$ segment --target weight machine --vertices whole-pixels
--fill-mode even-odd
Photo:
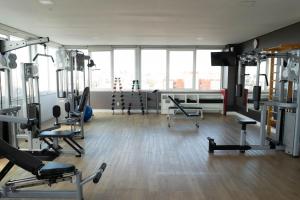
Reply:
[[[60,50],[58,56],[58,58],[64,63],[64,67],[58,68],[56,72],[57,80],[57,94],[59,98],[64,100],[64,105],[67,115],[64,125],[71,125],[71,130],[77,132],[82,139],[84,138],[84,130],[83,126],[84,118],[84,108],[79,108],[80,99],[85,88],[89,88],[90,84],[90,68],[94,67],[95,65],[94,61],[90,57],[85,55],[81,52],[77,50]],[[86,82],[86,74],[85,61],[88,61],[87,65],[88,69],[87,74],[87,85]],[[90,105],[90,99],[88,95],[88,101]]]
[[[41,38],[29,40],[18,41],[14,41],[0,40],[0,68],[1,66],[0,73],[4,76],[4,80],[1,79],[1,106],[2,114],[17,116],[21,108],[19,105],[15,106],[12,103],[11,97],[12,89],[11,70],[17,67],[16,59],[17,61],[17,56],[11,52],[11,51],[28,46],[39,44],[44,44],[49,42],[49,37],[44,37],[46,38]],[[22,66],[23,75],[21,76],[26,78],[23,83],[25,94],[28,92],[33,93],[38,95],[38,88],[33,88],[33,82],[39,80],[34,77],[35,75],[30,76],[29,73],[37,73],[37,67],[31,63],[27,63]],[[17,125],[12,125],[13,129],[10,129],[9,134],[14,136],[17,131]],[[10,143],[16,146],[18,145],[15,137],[11,137]],[[34,99],[30,98],[25,98],[26,104],[24,105],[28,105],[28,101],[36,103]],[[2,91],[5,90],[4,98],[4,100]],[[29,109],[26,108],[26,113],[29,113]],[[39,103],[39,96],[37,96],[38,101]],[[5,88],[2,88],[4,84]],[[5,103],[3,105],[3,99]],[[36,105],[39,111],[38,105]]]
[[[260,136],[259,144],[255,145],[248,144],[246,138],[247,133],[246,128],[248,124],[256,124],[256,120],[250,120],[240,119],[239,122],[242,126],[240,136],[240,145],[217,145],[213,138],[208,138],[209,142],[209,152],[212,153],[216,150],[239,150],[244,153],[247,150],[268,150],[272,149],[277,150],[283,150],[287,153],[295,157],[298,157],[300,148],[299,144],[300,134],[300,80],[299,76],[300,50],[296,50],[292,49],[286,53],[278,52],[263,52],[255,55],[255,60],[257,64],[257,75],[256,85],[253,90],[254,108],[258,110],[261,105],[261,113]],[[260,76],[259,64],[262,59],[272,59],[277,58],[277,68],[275,73],[272,69],[269,76],[273,76],[276,72],[275,89],[271,88],[270,89],[274,90],[275,96],[268,101],[260,101],[261,90],[259,84],[259,74]],[[267,116],[273,118],[275,132],[267,132],[268,128],[268,123]],[[270,109],[276,111],[276,112],[269,113]],[[237,90],[240,91],[240,86],[237,86]],[[273,78],[269,81],[273,82]],[[286,83],[290,83],[287,87]]]
[[[96,184],[98,183],[106,167],[106,163],[102,163],[99,169],[93,174],[82,180],[82,174],[74,165],[62,163],[52,162],[44,163],[39,159],[32,155],[15,148],[11,146],[1,139],[0,140],[0,149],[1,155],[8,159],[9,161],[1,171],[0,174],[0,181],[4,178],[14,165],[18,166],[34,175],[34,177],[7,181],[0,191],[0,198],[36,198],[40,199],[47,198],[58,198],[63,199],[67,198],[81,200],[83,199],[83,186],[92,180]],[[32,187],[46,185],[50,186],[67,181],[75,184],[76,189],[67,191],[63,190],[53,190],[49,191],[45,190],[25,190]],[[29,119],[21,117],[16,117],[0,115],[0,121],[19,123],[23,124],[30,129],[35,129],[39,121],[35,119]]]

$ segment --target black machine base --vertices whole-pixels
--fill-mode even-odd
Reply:
[[[247,145],[218,145],[216,144],[213,138],[208,137],[207,140],[208,138],[209,144],[209,153],[214,153],[215,150],[238,150],[243,153],[247,150],[250,150],[251,148],[251,146]]]
[[[281,144],[271,139],[266,139],[270,142],[269,143],[268,145],[217,145],[214,140],[213,138],[208,137],[209,145],[209,153],[214,153],[215,150],[238,150],[242,153],[243,153],[247,150],[272,150],[281,149],[279,148],[283,146]]]

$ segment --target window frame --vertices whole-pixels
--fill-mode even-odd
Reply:
[[[166,91],[166,92],[170,91],[182,92],[180,91],[187,92],[216,92],[220,90],[198,90],[196,84],[197,60],[197,50],[218,50],[222,51],[223,47],[221,46],[207,46],[203,47],[195,46],[190,47],[190,46],[186,47],[176,46],[104,46],[100,46],[96,46],[88,47],[88,52],[91,57],[91,52],[100,51],[111,51],[111,88],[95,90],[96,91],[107,91],[112,90],[113,86],[114,73],[115,69],[114,60],[114,50],[135,50],[135,67],[134,78],[141,81],[141,89],[144,90],[141,79],[143,79],[142,74],[142,68],[141,64],[142,54],[142,50],[166,50],[166,84],[165,89],[160,89],[160,91]],[[170,75],[170,51],[193,51],[193,63],[192,88],[184,89],[171,89],[169,85]],[[221,67],[220,78],[220,87],[221,89],[224,85],[223,81],[224,77],[224,67]],[[126,91],[128,90],[123,90]]]

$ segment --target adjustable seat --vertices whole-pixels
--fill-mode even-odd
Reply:
[[[238,122],[243,125],[254,124],[256,124],[256,121],[251,119],[239,119]]]
[[[238,123],[242,125],[242,126],[241,130],[244,131],[246,131],[246,126],[249,124],[256,124],[256,121],[251,119],[240,119],[239,118]]]

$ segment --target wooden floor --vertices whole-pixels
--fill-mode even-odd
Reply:
[[[84,188],[85,199],[102,200],[188,200],[270,200],[300,200],[300,159],[293,158],[281,152],[272,152],[250,151],[242,155],[235,151],[217,152],[213,155],[209,155],[207,136],[214,137],[217,143],[229,144],[238,143],[240,127],[233,116],[210,115],[206,114],[198,129],[189,121],[179,120],[177,124],[169,129],[167,125],[166,116],[153,114],[145,115],[115,115],[100,113],[96,113],[93,120],[86,125],[86,139],[79,142],[86,148],[86,154],[81,158],[77,158],[72,155],[62,155],[56,160],[75,164],[86,176],[100,166],[101,162],[106,162],[108,166],[99,185],[89,184]],[[249,130],[249,141],[255,143],[258,139],[258,127],[252,126]],[[16,167],[7,175],[11,179],[29,175]],[[70,184],[59,184],[51,189],[63,189],[73,188]],[[5,161],[1,160],[1,168]]]

